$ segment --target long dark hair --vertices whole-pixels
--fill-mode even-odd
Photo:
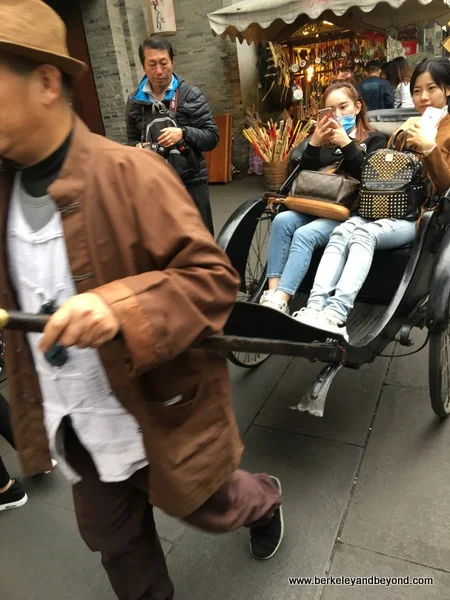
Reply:
[[[353,102],[355,106],[358,101],[361,105],[361,109],[356,118],[356,134],[355,138],[357,142],[361,142],[366,139],[369,132],[374,131],[368,120],[367,107],[363,99],[356,88],[350,83],[348,81],[336,80],[331,83],[326,89],[324,93],[324,104],[329,96],[332,92],[339,90],[343,90]]]
[[[418,77],[424,73],[428,72],[436,85],[444,91],[446,92],[448,87],[450,89],[450,59],[443,57],[438,57],[440,58],[426,59],[417,65],[412,74],[410,84],[410,91],[412,96],[414,89]],[[450,109],[450,99],[448,96],[447,101],[447,105]]]
[[[411,79],[412,74],[412,70],[407,61],[404,57],[396,57],[386,65],[386,73],[388,81],[389,81],[395,90],[400,83],[409,83]]]

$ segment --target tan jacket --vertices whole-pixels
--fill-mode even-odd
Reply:
[[[227,258],[204,227],[196,207],[178,179],[160,158],[151,152],[125,147],[93,134],[77,118],[68,155],[59,176],[49,190],[61,213],[70,266],[78,293],[94,290],[110,305],[119,318],[124,341],[113,341],[103,347],[100,353],[112,390],[129,412],[135,416],[142,430],[149,466],[150,502],[175,516],[184,516],[192,512],[217,490],[240,462],[242,448],[230,400],[230,387],[226,359],[214,351],[188,350],[193,342],[220,330],[224,325],[234,302],[239,280]],[[18,451],[24,472],[31,475],[50,469],[49,452],[44,426],[40,389],[25,336],[19,332],[5,332],[6,349],[13,427]],[[0,265],[0,304],[11,309],[17,307],[8,274],[5,238],[12,174],[4,171],[0,173],[0,242],[2,250]],[[172,407],[162,403],[179,395],[184,398]]]

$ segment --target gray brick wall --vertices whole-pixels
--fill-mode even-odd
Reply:
[[[87,42],[106,132],[108,137],[119,142],[126,142],[126,129],[124,117],[124,90],[131,89],[131,76],[129,67],[124,60],[124,53],[126,58],[126,48],[125,39],[120,40],[123,30],[118,3],[107,0],[80,0]]]
[[[125,105],[128,95],[134,90],[142,76],[142,69],[138,56],[138,46],[147,34],[145,0],[80,0],[87,41],[107,137],[120,142],[126,142]],[[175,70],[190,83],[198,86],[205,95],[215,116],[231,112],[234,126],[233,164],[240,169],[246,169],[248,154],[248,147],[241,134],[244,122],[244,111],[241,95],[237,54],[235,44],[212,35],[206,14],[224,6],[223,0],[174,0],[178,34],[171,39],[176,51]]]
[[[234,135],[233,152],[233,164],[240,169],[245,169],[248,159],[248,147],[243,139],[242,130],[244,123],[244,108],[242,104],[237,54],[235,44],[229,41],[214,37],[210,29],[206,14],[223,7],[223,0],[174,0],[174,4],[177,27],[177,34],[171,39],[176,51],[175,70],[189,82],[198,86],[205,95],[214,114],[218,115],[229,113],[233,114],[233,131]]]

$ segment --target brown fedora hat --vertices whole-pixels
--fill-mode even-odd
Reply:
[[[41,0],[0,0],[0,50],[29,59],[38,63],[53,65],[73,79],[77,79],[87,68],[86,64],[71,57],[67,45],[67,31],[64,23],[54,10]]]

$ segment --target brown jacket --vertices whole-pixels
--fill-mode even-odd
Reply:
[[[112,341],[99,351],[112,389],[127,410],[135,416],[142,431],[149,464],[150,502],[175,516],[184,516],[192,512],[217,490],[240,462],[242,447],[232,409],[226,359],[215,351],[188,350],[193,342],[220,330],[224,325],[235,300],[238,278],[227,258],[204,227],[197,210],[182,184],[161,159],[153,153],[122,146],[93,134],[77,118],[68,155],[59,176],[49,190],[61,213],[70,266],[78,293],[94,290],[110,305],[119,318],[124,341]],[[31,475],[50,469],[48,445],[44,427],[40,389],[24,334],[17,332],[5,332],[5,340],[13,425],[19,455],[24,472]],[[17,306],[8,274],[6,250],[6,229],[12,174],[5,171],[0,173],[0,217],[1,227],[0,304],[11,309]],[[180,395],[184,398],[180,403],[166,407],[163,402]]]
[[[436,146],[432,152],[427,156],[423,158],[423,163],[425,168],[425,172],[433,184],[435,193],[440,194],[445,193],[450,187],[450,115],[446,115],[439,124],[436,139]],[[412,117],[403,124],[400,129],[406,131],[416,122],[420,120],[420,117]],[[389,147],[395,135],[387,142]]]

